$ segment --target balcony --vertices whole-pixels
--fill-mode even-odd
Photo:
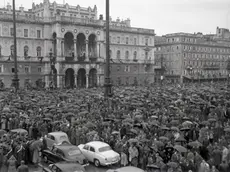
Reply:
[[[66,56],[65,59],[66,62],[73,62],[74,61],[74,57],[72,56]]]
[[[133,62],[138,62],[138,59],[133,59]]]
[[[220,68],[220,66],[218,65],[203,65],[203,69],[206,70],[219,70]]]
[[[95,56],[89,56],[89,60],[92,62],[96,62],[97,61],[97,57]]]
[[[82,56],[78,56],[78,61],[80,62],[84,62],[86,58],[86,56],[84,55],[80,55]]]

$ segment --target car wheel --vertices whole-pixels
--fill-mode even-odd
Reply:
[[[98,159],[95,159],[94,161],[94,165],[97,167],[101,166],[100,165],[100,163]]]
[[[46,155],[45,157],[44,155],[43,160],[45,163],[48,163],[48,159]]]

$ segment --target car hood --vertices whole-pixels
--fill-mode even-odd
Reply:
[[[83,161],[85,159],[86,159],[84,155],[82,154],[78,154],[80,155],[70,156],[66,157],[65,159],[69,161],[80,161],[78,160]]]
[[[100,156],[101,155],[107,158],[113,158],[119,156],[119,154],[112,150],[108,150],[110,151],[100,152]]]

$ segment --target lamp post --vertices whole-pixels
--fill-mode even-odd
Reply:
[[[106,57],[105,74],[105,78],[104,83],[105,81],[104,85],[105,89],[104,96],[107,97],[111,97],[112,95],[112,85],[110,79],[110,39],[109,32],[110,34],[109,30],[110,24],[109,4],[109,0],[106,0]]]
[[[12,84],[15,89],[15,91],[16,93],[19,88],[19,82],[18,75],[17,60],[17,44],[16,29],[16,23],[15,8],[15,0],[13,0],[13,22],[14,38],[14,78],[12,80]]]

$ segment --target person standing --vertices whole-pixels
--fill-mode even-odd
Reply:
[[[17,172],[29,172],[29,169],[27,165],[26,166],[24,161],[21,161],[21,165],[18,167]]]
[[[8,172],[17,172],[16,167],[16,163],[17,161],[15,157],[14,156],[13,154],[8,160],[7,162],[8,166]]]

